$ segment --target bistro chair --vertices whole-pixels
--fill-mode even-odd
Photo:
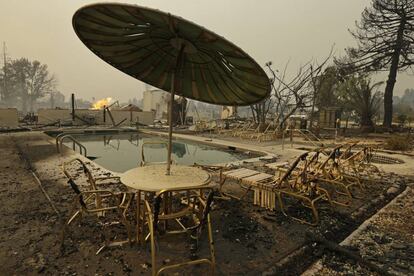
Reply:
[[[146,241],[150,240],[152,268],[152,275],[155,276],[169,270],[191,265],[206,264],[210,267],[211,274],[214,274],[215,266],[215,258],[213,236],[211,224],[210,212],[213,199],[213,186],[197,186],[183,189],[169,189],[163,190],[158,193],[152,198],[147,197],[144,201],[146,218],[146,224],[148,227],[148,232],[145,238]],[[157,260],[157,251],[160,250],[158,245],[160,240],[167,235],[175,235],[177,234],[187,234],[192,240],[189,253],[191,259],[166,265],[159,266]],[[197,258],[198,241],[205,226],[208,232],[209,257]]]
[[[82,218],[87,216],[96,218],[98,222],[103,228],[103,235],[105,239],[104,244],[97,250],[96,254],[99,254],[104,248],[109,247],[117,246],[132,242],[131,227],[127,217],[127,212],[131,202],[133,195],[129,193],[120,191],[122,187],[119,182],[110,182],[113,180],[120,180],[116,177],[103,177],[95,178],[84,162],[81,159],[77,158],[67,162],[63,163],[62,168],[65,175],[68,179],[68,183],[71,187],[75,194],[74,200],[69,214],[69,218],[64,222],[63,228],[61,234],[61,250],[64,250],[64,245],[65,233],[72,222],[77,218]],[[119,241],[111,241],[108,235],[108,226],[118,225],[121,224],[126,228],[127,236],[127,240]],[[77,179],[72,175],[70,167],[80,163],[80,168],[86,179],[85,185],[79,185]],[[113,186],[111,190],[110,186]]]
[[[140,166],[152,165],[167,164],[168,161],[167,160],[163,161],[159,161],[155,162],[151,161],[147,161],[146,157],[145,156],[145,148],[155,148],[159,149],[160,148],[164,148],[168,153],[168,144],[167,142],[159,141],[146,141],[142,143],[141,150],[141,159]],[[172,159],[172,164],[174,164],[175,163]],[[167,156],[167,155],[168,154],[164,155]]]

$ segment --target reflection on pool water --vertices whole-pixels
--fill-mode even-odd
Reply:
[[[143,142],[163,142],[167,143],[167,139],[163,137],[155,136],[139,133],[131,134],[118,134],[104,135],[98,134],[88,135],[72,135],[87,148],[88,156],[98,157],[93,161],[114,172],[124,172],[135,167],[140,164],[142,147]],[[184,140],[173,140],[172,157],[177,164],[187,165],[191,165],[195,163],[204,164],[215,164],[236,161],[254,157],[249,154],[240,152]],[[155,162],[166,161],[167,157],[167,150],[165,146],[160,144],[149,144],[144,147],[145,159],[146,162]],[[63,143],[71,148],[72,142]]]

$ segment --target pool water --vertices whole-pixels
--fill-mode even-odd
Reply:
[[[153,144],[146,144],[144,148],[145,162],[161,162],[167,160],[167,149],[165,144],[156,144],[159,142],[167,143],[167,138],[139,133],[131,133],[129,134],[109,134],[104,135],[100,134],[90,134],[72,135],[86,147],[88,156],[96,157],[95,162],[105,168],[115,172],[124,172],[137,166],[141,163],[142,143],[155,143]],[[172,158],[177,164],[186,165],[191,165],[195,163],[209,165],[237,161],[254,157],[250,154],[234,150],[212,146],[185,140],[173,140],[172,153]],[[71,148],[72,142],[63,143]]]

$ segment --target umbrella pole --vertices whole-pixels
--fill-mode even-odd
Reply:
[[[177,75],[180,69],[180,66],[182,57],[184,50],[185,45],[183,44],[182,44],[177,57],[176,64],[175,68],[172,74],[171,81],[171,85],[169,109],[169,123],[168,144],[168,151],[167,166],[166,175],[170,175],[172,158],[171,160],[172,148],[172,144],[173,114],[173,108],[175,92],[175,84]]]
[[[167,168],[166,175],[170,175],[170,170],[172,159],[171,161],[172,147],[172,123],[173,117],[172,113],[173,109],[173,104],[175,93],[175,72],[173,72],[172,75],[170,98],[169,109],[169,124],[168,143],[168,151]]]

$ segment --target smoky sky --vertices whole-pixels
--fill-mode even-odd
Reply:
[[[289,63],[288,76],[294,74],[300,65],[310,60],[323,60],[328,54],[333,44],[336,55],[342,55],[346,46],[354,46],[355,42],[348,31],[360,17],[363,8],[370,4],[370,0],[211,0],[162,0],[126,1],[109,1],[136,4],[158,9],[183,17],[207,28],[231,41],[240,47],[256,60],[262,67],[268,61],[272,61],[276,69],[283,69],[286,63]],[[0,42],[6,42],[8,58],[26,57],[32,60],[37,60],[48,65],[50,70],[58,78],[58,90],[67,96],[71,93],[85,99],[111,97],[124,101],[134,97],[141,98],[144,87],[143,83],[126,75],[102,61],[83,45],[74,32],[71,23],[74,12],[80,7],[98,1],[68,0],[0,0]],[[399,74],[394,94],[402,94],[406,88],[414,88],[413,77],[406,74]],[[374,79],[386,80],[385,72]]]

